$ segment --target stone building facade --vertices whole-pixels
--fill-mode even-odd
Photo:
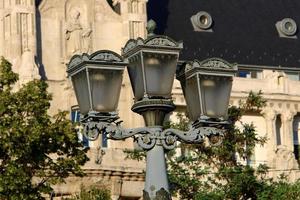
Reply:
[[[20,74],[19,85],[40,77],[49,83],[49,91],[54,96],[49,113],[54,114],[59,110],[69,110],[75,120],[77,111],[72,109],[77,104],[71,84],[66,75],[66,65],[73,54],[89,53],[102,49],[108,49],[119,53],[129,38],[146,37],[145,26],[147,19],[147,0],[42,0],[38,1],[30,0],[0,0],[0,54],[12,62],[14,71]],[[292,67],[280,67],[281,63],[263,63],[259,62],[264,54],[250,51],[245,56],[256,57],[250,62],[240,59],[239,55],[244,52],[236,53],[230,56],[229,62],[238,62],[240,70],[234,81],[231,99],[231,104],[237,105],[240,100],[245,99],[249,91],[263,91],[264,97],[268,100],[267,105],[262,114],[250,114],[243,117],[244,121],[253,122],[257,128],[259,135],[268,137],[268,142],[263,146],[256,146],[254,157],[244,164],[257,165],[263,163],[271,166],[270,175],[274,177],[284,172],[293,180],[300,177],[298,168],[300,133],[300,85],[298,65]],[[125,159],[123,149],[136,147],[131,139],[124,141],[108,141],[104,138],[95,142],[85,142],[91,149],[89,153],[90,161],[84,166],[87,176],[81,179],[72,176],[67,180],[67,184],[56,186],[56,197],[72,194],[80,190],[81,185],[85,186],[104,181],[112,191],[113,199],[139,199],[142,194],[144,176],[143,171],[145,167],[144,163]],[[202,29],[192,24],[190,18],[196,13],[203,10],[213,14],[211,20],[215,20],[214,11],[209,6],[203,7],[196,5],[182,5],[181,0],[174,0],[165,7],[162,3],[155,7],[153,1],[149,0],[148,14],[155,19],[152,14],[156,12],[162,21],[158,29],[163,32],[177,40],[183,40],[190,49],[185,47],[184,52],[188,52],[180,58],[189,60],[188,55],[198,58],[218,56],[228,60],[227,54],[231,47],[224,48],[221,53],[217,48],[203,48],[205,53],[199,49],[206,45],[202,41],[210,42],[211,38],[205,36],[199,37],[201,41],[195,40],[199,35],[193,33],[199,31],[204,34],[213,34],[218,32],[218,21],[214,21],[213,26]],[[119,113],[125,127],[134,127],[143,126],[142,118],[130,111],[133,101],[133,96],[127,73],[125,74],[123,82],[119,105]],[[179,83],[174,81],[173,98],[179,112],[185,109],[185,101]],[[186,40],[187,37],[194,38],[194,42],[199,47],[196,51]],[[212,45],[223,47],[217,38]],[[194,0],[202,5],[211,4],[206,1]],[[290,50],[291,58],[298,62],[298,58],[293,57],[293,49]],[[174,6],[181,9],[179,15]],[[182,26],[178,28],[183,32],[178,31],[177,23]],[[275,22],[272,26],[276,32]],[[204,22],[208,22],[209,18],[205,18]],[[289,43],[292,38],[286,38]],[[180,20],[175,17],[180,15]],[[163,19],[167,15],[169,19]],[[186,12],[188,17],[184,18]],[[188,27],[183,26],[188,23]],[[281,53],[279,49],[277,53]]]
[[[116,0],[112,1],[100,0],[44,0],[40,1],[28,0],[0,0],[0,54],[10,61],[13,65],[13,70],[21,75],[18,87],[30,80],[42,78],[49,83],[49,91],[53,97],[49,114],[54,114],[59,110],[69,110],[74,118],[78,110],[71,110],[77,104],[71,83],[66,74],[66,66],[72,55],[93,52],[100,49],[108,49],[119,53],[129,38],[145,37],[146,32],[145,25],[147,20],[146,11],[146,0]],[[122,141],[107,141],[103,148],[101,140],[86,143],[91,149],[88,153],[91,161],[84,166],[87,176],[81,179],[72,176],[67,180],[68,184],[55,186],[56,192],[53,196],[60,197],[76,193],[82,185],[86,186],[103,181],[112,192],[113,199],[139,199],[142,194],[144,176],[143,171],[145,167],[144,163],[125,160],[124,148],[134,148],[132,140]],[[120,97],[119,110],[120,116],[124,121],[123,126],[128,127],[137,127],[143,124],[142,118],[132,113],[130,109],[133,102],[133,96],[127,75],[125,73]]]

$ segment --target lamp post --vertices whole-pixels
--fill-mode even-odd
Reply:
[[[168,37],[151,34],[147,39],[130,39],[122,50],[122,56],[108,50],[98,51],[90,55],[85,54],[73,56],[69,63],[67,72],[73,83],[80,111],[84,116],[81,121],[84,127],[84,135],[91,140],[97,139],[100,134],[106,134],[107,138],[117,140],[133,137],[142,148],[147,151],[145,187],[143,197],[146,200],[172,199],[169,191],[164,150],[174,149],[177,141],[189,143],[202,143],[206,137],[217,136],[222,136],[226,120],[232,80],[237,68],[223,60],[215,58],[206,60],[202,62],[197,61],[187,62],[178,66],[179,53],[182,48],[182,43],[178,43]],[[120,92],[123,69],[127,66],[135,99],[131,110],[143,116],[146,127],[131,129],[124,129],[117,120],[116,110]],[[174,129],[163,129],[164,117],[175,109],[171,96],[171,92],[175,73],[181,83],[186,100],[189,116],[193,123],[189,131],[185,132]]]

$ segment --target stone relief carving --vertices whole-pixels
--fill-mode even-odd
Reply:
[[[85,28],[81,22],[80,20],[81,18],[81,14],[79,10],[75,9],[70,12],[69,19],[66,23],[65,35],[67,42],[67,57],[69,57],[75,54],[77,54],[88,53],[91,49],[91,35],[92,31],[91,28]]]
[[[284,121],[291,122],[296,114],[298,113],[290,111],[285,111],[287,112],[284,112],[283,116],[282,114],[283,120]]]
[[[276,112],[271,108],[267,107],[268,108],[263,109],[262,113],[265,119],[269,121],[274,121],[276,116]]]
[[[273,167],[277,169],[296,169],[298,168],[298,164],[295,158],[294,153],[286,148],[286,146],[281,146],[283,145],[279,146],[278,146],[276,150],[275,149],[276,156],[273,161]]]

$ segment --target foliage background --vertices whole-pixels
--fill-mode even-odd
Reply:
[[[50,106],[51,96],[47,91],[48,86],[46,82],[39,80],[35,80],[27,83],[17,90],[13,89],[18,80],[18,75],[12,71],[10,62],[1,57],[0,72],[0,172],[0,199],[4,199],[25,200],[44,199],[45,195],[51,193],[52,189],[51,185],[63,182],[65,178],[72,174],[78,176],[83,176],[84,174],[80,166],[84,164],[88,159],[82,146],[75,133],[73,124],[66,118],[67,112],[60,112],[52,118],[46,113]]]
[[[102,183],[98,184],[96,184],[89,187],[90,188],[84,188],[82,185],[80,193],[71,198],[67,198],[66,200],[111,200],[111,194],[109,189]]]

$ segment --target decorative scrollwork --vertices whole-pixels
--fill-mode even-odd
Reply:
[[[177,42],[170,38],[166,36],[157,35],[153,35],[144,40],[141,38],[134,39],[130,39],[122,50],[122,54],[124,55],[129,53],[139,46],[142,48],[149,47],[154,47],[158,48],[162,47],[167,48],[179,49],[183,48],[183,44],[181,42]]]
[[[103,131],[104,127],[104,124],[95,122],[86,122],[88,123],[83,123],[83,133],[84,135],[88,140],[95,141],[98,137],[101,131]]]
[[[216,74],[214,73],[218,73],[220,72],[225,73],[229,75],[228,77],[233,77],[234,75],[237,71],[237,65],[235,64],[231,64],[224,60],[220,58],[211,58],[201,61],[196,60],[188,62],[187,62],[182,65],[178,68],[177,74],[177,78],[181,81],[186,79],[186,77],[188,77],[197,73],[205,74],[211,76]],[[214,78],[216,77],[215,75]]]
[[[201,127],[201,132],[204,136],[208,138],[208,141],[211,146],[217,146],[221,145],[222,141],[223,143],[224,132],[225,130],[213,127]]]
[[[123,55],[124,54],[128,52],[137,46],[137,41],[133,39],[132,39],[128,40],[128,41],[125,46],[122,50]]]
[[[231,69],[230,65],[229,65],[223,61],[223,62],[220,60],[208,60],[208,61],[204,63],[203,62],[201,66],[203,67],[212,68],[218,68]]]
[[[164,130],[160,127],[146,127],[130,129],[125,129],[121,127],[118,123],[98,122],[85,122],[84,125],[84,130],[83,132],[86,138],[93,141],[97,139],[100,134],[106,134],[108,139],[117,140],[122,140],[131,137],[133,137],[137,142],[139,146],[146,150],[152,149],[156,145],[162,145],[165,149],[170,150],[175,148],[177,141],[185,142],[190,144],[195,143],[199,143],[203,142],[205,138],[208,138],[209,143],[213,146],[216,146],[221,144],[224,131],[221,129],[213,127],[205,127],[193,128],[188,131],[182,131],[175,129],[168,129]]]
[[[81,55],[75,55],[73,56],[68,64],[68,67],[67,72],[69,76],[74,73],[83,68],[85,68],[88,63],[95,63],[95,62],[102,65],[105,64],[114,65],[114,67],[117,67],[123,69],[127,64],[127,63],[121,56],[114,52],[109,50],[99,50],[90,55],[89,55],[85,53]]]
[[[101,50],[103,51],[98,51],[90,55],[89,59],[91,60],[104,61],[109,61],[122,62],[123,60],[123,58],[114,52],[106,50]]]
[[[139,146],[146,150],[152,149],[155,145],[157,141],[156,140],[155,133],[149,133],[151,134],[141,135],[137,137],[136,138],[137,141]]]
[[[193,68],[208,68],[219,69],[236,70],[236,66],[235,64],[231,64],[224,60],[220,58],[210,58],[202,61],[194,60],[193,62],[189,63],[190,66],[188,67]]]
[[[73,68],[75,66],[79,65],[82,61],[82,59],[83,61],[82,56],[78,55],[74,55],[71,59],[68,65],[68,68]]]
[[[93,141],[97,139],[100,133],[101,134],[106,134],[108,139],[117,140],[122,140],[133,136],[138,143],[143,149],[149,149],[153,148],[156,143],[157,136],[161,134],[161,129],[160,127],[156,128],[148,128],[146,127],[142,128],[126,129],[122,128],[119,124],[110,123],[106,122],[95,122],[91,121],[89,122],[83,123],[84,127],[83,132],[84,136],[89,140]]]
[[[160,38],[154,37],[156,38],[150,38],[150,39],[145,41],[146,46],[147,45],[151,45],[164,46],[177,47],[178,45],[178,44],[169,38]]]

